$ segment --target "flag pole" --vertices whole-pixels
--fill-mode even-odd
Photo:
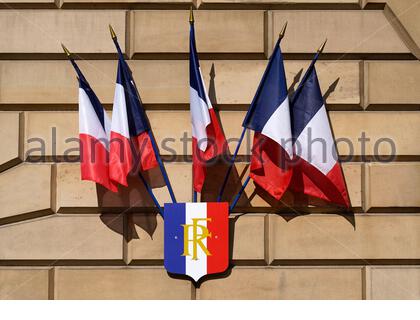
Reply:
[[[189,21],[190,25],[194,25],[195,19],[194,21],[193,6],[190,7],[190,12]],[[197,202],[198,196],[198,192],[194,190],[193,191],[193,202]],[[193,173],[193,182],[194,180],[194,171]]]
[[[175,196],[174,192],[165,168],[162,161],[156,141],[153,134],[151,132],[150,127],[147,132],[149,137],[151,141],[152,147],[154,151],[157,160],[163,177],[166,185],[168,189],[172,202],[175,203],[177,202]],[[120,56],[123,57],[123,55],[120,47],[118,43],[117,37],[115,32],[111,25],[109,25],[110,34]],[[136,98],[140,99],[138,91],[136,86],[134,86],[137,92],[138,97]],[[124,62],[126,62],[125,59]]]
[[[168,176],[160,155],[159,150],[157,146],[156,141],[153,135],[149,130],[148,134],[150,138],[153,150],[154,150],[160,169],[167,187],[171,197],[172,203],[177,203],[174,192],[172,187]]]
[[[77,74],[78,78],[81,78],[85,80],[84,76],[78,66],[75,62],[72,54],[68,49],[62,42],[61,44],[62,48],[66,55],[68,59],[71,63],[75,70]]]
[[[223,182],[221,187],[217,198],[217,202],[220,202],[224,193],[228,180],[238,153],[246,132],[247,128],[245,126],[242,131],[241,135],[238,141],[235,151],[233,155],[229,161],[229,166],[224,178]],[[279,34],[279,41],[281,41],[284,37],[287,26],[287,21],[286,21],[280,33]]]
[[[326,40],[321,44],[316,53],[304,75],[295,92],[292,98],[291,97],[291,102],[292,104],[294,100],[296,95],[296,92],[298,92],[304,83],[305,83],[311,69],[315,64],[318,59],[318,58],[323,51],[327,42],[328,39],[324,39]]]
[[[229,209],[231,212],[236,206],[236,205],[240,198],[242,194],[250,180],[250,176],[248,174],[248,176],[241,188],[237,195],[235,196],[234,200]]]
[[[247,129],[245,126],[242,131],[241,135],[239,139],[234,153],[230,159],[229,162],[229,166],[224,178],[223,182],[221,187],[217,198],[217,202],[220,202],[221,200],[230,175],[232,169],[238,153],[239,151],[239,149],[244,138]]]
[[[318,49],[316,54],[310,65],[303,78],[301,82],[298,87],[299,89],[304,82],[305,82],[310,69],[315,63],[322,52],[324,48],[327,41],[327,38],[321,45]],[[247,179],[246,179],[237,195],[236,195],[232,204],[230,207],[230,211],[232,211],[235,207],[239,199],[246,187],[250,180],[250,176],[248,175]]]

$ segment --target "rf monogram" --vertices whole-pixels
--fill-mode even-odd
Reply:
[[[210,231],[204,226],[199,224],[198,225],[199,221],[211,221],[211,218],[192,218],[192,224],[183,224],[182,226],[184,229],[184,251],[182,256],[190,256],[189,247],[189,243],[192,242],[192,250],[193,248],[192,259],[198,261],[197,254],[198,245],[207,256],[212,255],[204,244],[203,240],[210,236],[211,239],[212,235]],[[189,231],[192,227],[192,239],[189,238],[190,233]]]

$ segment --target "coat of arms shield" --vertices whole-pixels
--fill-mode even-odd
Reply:
[[[229,210],[228,203],[224,202],[216,203],[166,203],[164,209],[164,266],[168,272],[176,274],[181,274],[189,276],[197,282],[202,277],[208,274],[212,274],[224,272],[227,268],[229,263]]]

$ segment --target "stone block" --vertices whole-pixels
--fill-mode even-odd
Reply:
[[[420,214],[382,214],[364,215],[356,214],[354,226],[343,217],[330,214],[312,214],[297,217],[287,222],[284,218],[274,215],[270,216],[270,233],[272,237],[272,254],[275,260],[321,260],[325,259],[332,260],[340,259],[365,261],[371,259],[419,259],[420,255]]]
[[[0,34],[0,54],[63,54],[60,42],[65,44],[72,53],[80,53],[113,54],[117,51],[110,37],[108,25],[111,24],[118,35],[120,35],[119,42],[121,47],[125,52],[125,32],[126,12],[113,10],[88,10],[84,11],[80,10],[75,11],[71,10],[21,10],[23,11],[2,10],[0,13],[0,29],[4,31]]]
[[[366,184],[368,187],[366,197],[366,209],[378,207],[378,208],[413,207],[420,207],[420,197],[419,193],[420,181],[420,163],[416,162],[400,162],[396,163],[370,163],[366,165]]]
[[[353,54],[394,53],[409,54],[410,51],[393,28],[384,15],[382,11],[378,10],[369,10],[365,11],[359,10],[337,10],[333,11],[327,10],[302,10],[300,11],[284,10],[273,11],[273,35],[275,40],[286,20],[288,24],[287,34],[282,42],[282,46],[283,52],[290,53],[315,53],[318,48],[327,37],[328,41],[323,53],[334,53]]]
[[[243,10],[221,11],[204,11],[200,10],[195,12],[195,21],[197,49],[199,53],[244,53],[263,54],[264,50],[264,11]],[[158,53],[187,53],[189,49],[189,11],[165,11],[150,10],[146,11],[134,11],[133,54]]]
[[[284,299],[361,299],[362,295],[362,282],[361,269],[357,267],[352,268],[326,267],[328,268],[316,267],[301,268],[295,267],[289,267],[285,268],[234,268],[228,277],[204,282],[199,289],[199,299]]]
[[[52,197],[51,182],[51,165],[47,164],[22,164],[0,173],[0,224],[12,221],[19,221],[28,214],[39,215],[51,214],[52,210],[51,195]]]
[[[191,299],[191,283],[182,279],[173,279],[161,268],[60,268],[56,270],[55,295],[56,299],[72,300],[77,299],[94,299],[113,300],[122,299],[126,300],[137,299]]]
[[[365,78],[367,89],[367,93],[365,93],[366,107],[375,107],[375,105],[395,105],[398,109],[398,105],[405,105],[420,106],[420,90],[418,90],[418,85],[420,81],[420,65],[418,61],[370,61],[366,63],[365,71],[366,73]]]
[[[371,268],[371,299],[384,300],[388,299],[395,300],[416,300],[420,299],[420,268],[415,266],[398,266],[384,267],[376,266]]]
[[[49,261],[76,260],[93,260],[122,261],[123,239],[122,234],[123,230],[122,219],[122,215],[115,215],[107,214],[101,217],[98,215],[73,215],[58,215],[36,219],[29,220],[2,227],[0,234],[0,260],[45,260]]]
[[[9,299],[12,300],[45,300],[49,298],[48,290],[49,286],[48,281],[49,278],[48,273],[48,269],[44,268],[22,268],[2,267],[0,270],[0,299],[5,300]]]
[[[23,146],[21,144],[21,129],[23,132],[23,128],[21,128],[21,119],[23,119],[22,114],[17,112],[0,112],[0,135],[3,139],[2,146],[2,151],[0,155],[0,171],[5,170],[21,161],[21,151]]]

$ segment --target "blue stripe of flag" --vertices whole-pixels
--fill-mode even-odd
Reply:
[[[130,136],[134,137],[146,131],[149,131],[150,129],[149,123],[144,109],[133,78],[132,73],[126,61],[125,60],[118,43],[116,39],[113,40],[116,44],[119,58],[118,60],[117,83],[123,86],[125,95]]]
[[[164,227],[164,263],[166,270],[172,273],[182,274],[186,274],[186,266],[185,257],[182,256],[184,247],[184,230],[182,226],[185,222],[186,211],[186,207],[185,203],[167,203],[164,208],[165,212]]]
[[[293,138],[297,139],[301,133],[322,106],[324,102],[320,88],[319,83],[314,64],[311,64],[303,79],[303,83],[299,86],[294,95],[292,100],[291,107],[292,129]]]
[[[194,89],[198,92],[199,97],[204,101],[206,101],[206,96],[204,88],[204,84],[202,83],[202,79],[199,70],[200,65],[196,48],[195,38],[195,34],[194,25],[190,23],[190,56],[189,54],[190,60],[190,87]]]
[[[257,132],[261,132],[268,120],[286,98],[287,96],[287,86],[286,82],[283,58],[280,47],[280,39],[279,39],[271,56],[268,64],[258,88],[255,96],[251,104],[243,123],[243,126],[253,130]]]

